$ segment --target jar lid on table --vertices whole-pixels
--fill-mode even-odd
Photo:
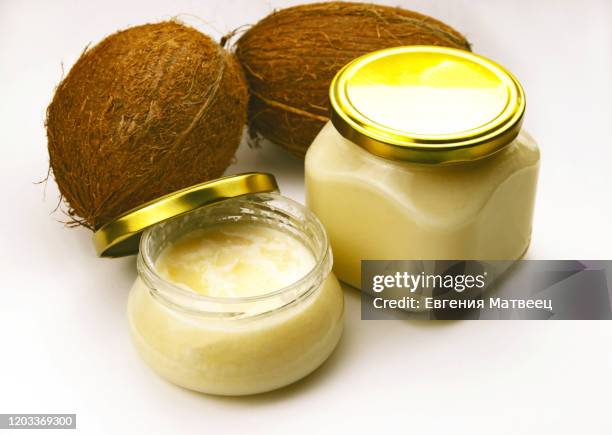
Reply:
[[[252,172],[228,176],[192,186],[166,195],[146,203],[127,212],[106,224],[94,233],[93,239],[97,255],[104,257],[118,257],[132,255],[138,252],[140,236],[144,230],[164,221],[184,214],[204,206],[245,195],[257,193],[278,192],[278,187],[273,174]]]
[[[367,54],[351,62],[338,72],[330,87],[331,113],[332,123],[343,136],[374,154],[389,159],[434,164],[454,163],[480,159],[498,151],[512,141],[519,133],[525,109],[525,96],[519,81],[505,68],[490,60],[467,51],[437,46],[405,46],[386,49]]]

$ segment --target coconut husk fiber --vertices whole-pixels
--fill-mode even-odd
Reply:
[[[249,131],[253,137],[264,137],[283,146],[298,156],[303,156],[316,135],[329,118],[328,89],[331,81],[338,70],[350,61],[366,53],[385,48],[404,45],[435,45],[470,50],[470,44],[458,31],[435,19],[409,10],[365,3],[329,2],[292,7],[275,12],[261,20],[242,35],[236,43],[236,54],[244,69],[249,87]]]
[[[229,164],[240,142],[246,118],[247,90],[241,69],[234,56],[209,37],[174,20],[134,27],[116,33],[84,52],[58,87],[48,109],[46,122],[50,165],[73,222],[95,229],[134,207],[173,191],[219,177]]]

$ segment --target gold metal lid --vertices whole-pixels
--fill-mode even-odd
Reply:
[[[434,164],[453,163],[480,159],[501,149],[518,135],[525,110],[525,96],[519,81],[503,67],[488,59],[463,50],[431,46],[408,46],[386,49],[367,54],[349,63],[335,77],[329,90],[332,109],[331,122],[343,136],[374,154],[389,159]]]
[[[245,173],[225,177],[189,187],[161,197],[129,211],[109,222],[96,231],[93,236],[94,244],[98,255],[104,257],[118,257],[132,255],[137,253],[141,233],[151,226],[201,207],[229,199],[253,193],[278,192],[278,186],[273,175],[266,173]]]

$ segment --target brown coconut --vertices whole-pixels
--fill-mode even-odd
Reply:
[[[209,37],[192,28],[173,21],[134,27],[114,34],[84,52],[58,87],[47,111],[46,125],[51,169],[74,221],[95,229],[134,207],[173,191],[220,176],[229,164],[240,141],[246,119],[247,89],[241,69],[234,56]]]
[[[328,87],[333,77],[340,68],[353,59],[369,52],[384,48],[403,45],[438,45],[470,50],[470,44],[461,34],[449,26],[433,18],[404,9],[364,3],[330,2],[292,7],[275,12],[261,20],[240,37],[236,44],[236,52],[245,72],[250,91],[249,112],[249,131],[253,137],[262,136],[285,147],[296,155],[303,156],[311,142],[329,117]]]

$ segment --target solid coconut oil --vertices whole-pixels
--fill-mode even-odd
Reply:
[[[289,234],[262,224],[245,224],[233,222],[226,222],[186,234],[163,251],[156,263],[157,272],[169,281],[201,294],[214,297],[245,297],[261,295],[288,286],[307,274],[315,265],[314,256],[308,248]]]
[[[308,151],[306,161],[307,204],[325,224],[335,257],[334,271],[340,279],[356,287],[360,287],[361,259],[397,260],[406,259],[430,260],[441,259],[515,259],[521,257],[529,245],[539,161],[539,149],[525,131],[507,148],[487,159],[470,163],[442,167],[390,161],[374,155],[347,140],[329,123],[321,132]]]
[[[297,204],[285,198],[272,194],[227,201],[153,227],[142,237],[139,274],[130,294],[128,306],[130,329],[139,353],[158,374],[178,385],[201,392],[225,395],[253,394],[280,388],[306,376],[326,360],[338,343],[343,326],[343,295],[337,280],[331,272],[331,254],[324,231],[316,219]]]

